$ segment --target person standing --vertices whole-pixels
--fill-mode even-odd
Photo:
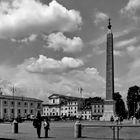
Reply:
[[[38,138],[40,138],[41,132],[42,120],[40,112],[38,111],[36,118],[33,120],[33,125],[36,129],[37,130],[37,134]]]
[[[43,123],[45,135],[45,138],[48,138],[48,131],[50,128],[50,126],[48,118],[45,118]]]

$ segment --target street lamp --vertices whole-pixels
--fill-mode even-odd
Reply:
[[[13,118],[15,121],[15,98],[14,95],[15,97],[15,92],[16,90],[14,84],[12,88],[13,96]]]
[[[16,89],[13,85],[12,89],[13,95],[13,115],[14,119],[13,119],[12,132],[14,133],[18,133],[18,123],[15,118],[15,96],[14,98]]]

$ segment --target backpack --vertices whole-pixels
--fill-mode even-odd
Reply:
[[[38,121],[39,120],[35,119],[34,118],[33,123],[34,128],[37,128],[38,126]]]

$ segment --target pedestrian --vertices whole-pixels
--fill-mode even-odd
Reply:
[[[45,118],[43,123],[45,135],[45,138],[48,138],[48,131],[50,128],[50,126],[48,118]]]
[[[117,123],[118,126],[119,121],[119,117],[117,115],[115,118],[115,122]]]
[[[33,120],[33,125],[36,129],[37,130],[37,134],[38,138],[40,138],[41,132],[42,120],[40,112],[38,111],[36,118]]]
[[[114,118],[115,117],[111,116],[110,120],[113,124],[114,120]]]

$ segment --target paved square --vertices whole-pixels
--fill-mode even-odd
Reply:
[[[26,122],[19,124],[19,133],[17,134],[13,134],[12,132],[12,128],[11,124],[0,124],[0,140],[2,139],[16,140],[35,140],[39,139],[37,137],[36,130],[33,126],[31,122]],[[51,128],[49,132],[49,138],[44,138],[44,133],[43,128],[42,126],[41,140],[47,139],[52,140],[76,140],[76,138],[74,138],[74,123],[76,122],[51,122],[50,125]],[[97,140],[112,140],[112,130],[109,128],[83,128],[82,131],[82,138],[78,138],[78,140],[92,140],[90,139]],[[121,140],[138,140],[140,137],[140,128],[122,128],[122,129],[120,132],[120,136]],[[103,122],[89,121],[82,121],[82,123],[87,124],[103,124]]]

